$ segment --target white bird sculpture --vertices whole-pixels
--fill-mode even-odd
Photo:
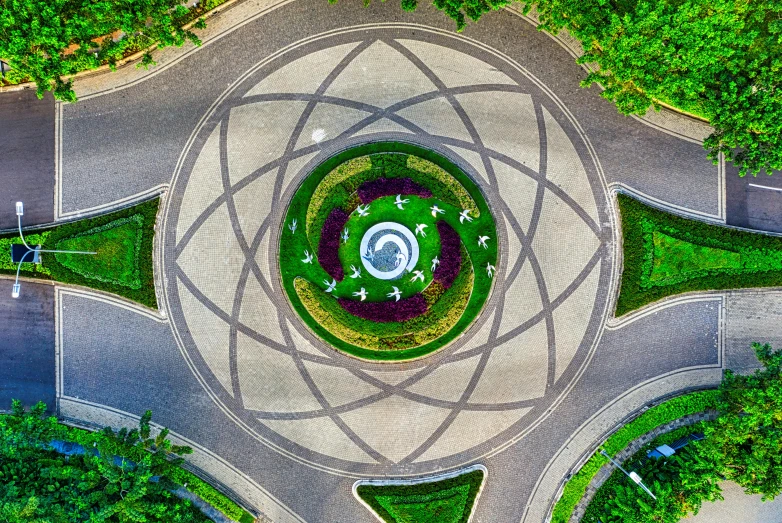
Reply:
[[[297,220],[295,219],[293,219],[291,223],[288,226],[288,227],[292,234],[296,234],[295,233],[297,226]]]
[[[434,272],[437,267],[440,263],[440,262],[437,256],[432,260],[431,265],[431,271]]]
[[[397,253],[395,258],[394,268],[398,267],[402,262],[406,262],[407,257],[403,254],[401,253]]]
[[[488,240],[491,238],[487,236],[479,236],[478,239],[478,245],[484,247],[482,248],[487,249],[488,247],[486,243],[486,240]]]
[[[496,270],[495,266],[491,265],[492,264],[487,263],[487,273],[490,279],[491,277],[492,279],[495,270]]]
[[[464,223],[465,218],[468,222],[472,222],[474,218],[469,217],[468,215],[470,211],[469,209],[465,209],[459,214],[460,218],[460,223]]]
[[[415,234],[416,236],[420,233],[422,237],[426,237],[426,232],[425,234],[424,229],[428,227],[426,224],[417,224],[415,230]]]
[[[334,290],[337,284],[336,280],[334,279],[330,282],[326,279],[327,280],[323,280],[323,282],[327,287],[325,291],[325,292],[330,293]]]
[[[301,260],[302,262],[306,264],[307,263],[312,264],[314,256],[307,250],[305,250],[304,253],[305,258]]]
[[[368,211],[370,206],[369,203],[362,208],[361,204],[357,206],[356,211],[360,217],[365,217],[369,215]]]
[[[444,214],[445,212],[446,211],[441,209],[436,205],[433,206],[429,208],[432,212],[432,216],[435,217],[436,217],[437,214]]]
[[[362,277],[361,276],[361,269],[359,268],[357,268],[353,265],[350,266],[350,267],[353,272],[353,273],[350,277],[354,279]]]
[[[349,232],[348,228],[345,228],[342,233],[341,236],[343,243],[347,243],[347,242],[349,238]]]
[[[396,199],[394,203],[395,203],[400,210],[404,210],[403,205],[409,202],[409,199],[402,199],[401,194],[396,196]]]
[[[395,286],[391,286],[394,290],[394,292],[389,293],[388,292],[387,297],[394,297],[397,299],[394,301],[399,301],[399,300],[401,296],[401,291]]]
[[[367,295],[366,289],[362,287],[359,292],[352,292],[353,296],[358,297],[362,298],[361,299],[360,301],[364,301],[366,299]]]
[[[409,281],[413,282],[420,278],[421,282],[425,281],[425,277],[423,272],[419,270],[415,270],[417,271],[413,271],[414,277]]]

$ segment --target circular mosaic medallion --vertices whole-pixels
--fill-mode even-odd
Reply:
[[[166,309],[182,353],[200,382],[231,419],[263,443],[290,458],[328,471],[353,475],[420,474],[456,467],[502,450],[526,435],[560,403],[587,365],[604,323],[615,263],[611,255],[612,230],[606,187],[581,126],[547,87],[512,60],[478,41],[418,25],[379,24],[336,31],[307,39],[259,63],[216,100],[189,142],[167,199],[162,253]],[[444,236],[436,224],[447,223],[456,233],[473,270],[457,272],[457,277],[473,277],[473,289],[486,284],[488,298],[473,318],[461,312],[455,338],[428,356],[394,364],[359,359],[336,350],[330,334],[303,322],[310,314],[297,297],[296,280],[305,266],[317,271],[305,281],[344,313],[340,298],[355,304],[399,303],[432,287],[435,272],[444,265]],[[398,190],[363,204],[355,187],[346,187],[337,200],[348,203],[331,238],[342,280],[327,272],[319,248],[325,217],[316,228],[308,225],[307,210],[313,201],[336,208],[335,200],[317,198],[316,187],[337,167],[366,170],[376,152],[399,153],[394,159],[421,157],[441,167],[428,151],[454,165],[462,187],[476,186],[489,208],[459,220],[465,206],[440,195]],[[371,276],[362,258],[361,243],[370,228],[385,221],[406,227],[418,243],[419,261],[393,281]],[[371,150],[375,143],[418,144],[418,152]],[[393,240],[379,249],[395,259],[404,249]],[[380,286],[374,291],[367,284],[371,277]],[[495,266],[490,278],[486,264]]]
[[[383,280],[392,280],[399,279],[403,273],[413,271],[417,263],[419,254],[418,243],[414,236],[408,228],[400,224],[392,222],[382,222],[371,227],[364,233],[360,247],[361,258],[363,266],[373,277]]]

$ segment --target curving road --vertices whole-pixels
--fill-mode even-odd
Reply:
[[[130,68],[80,81],[78,105],[57,104],[55,219],[99,212],[164,191],[156,248],[161,315],[83,290],[55,288],[56,402],[61,417],[82,423],[127,423],[148,408],[183,441],[197,448],[192,463],[231,489],[246,505],[274,521],[369,522],[372,516],[351,497],[355,478],[420,475],[482,462],[490,472],[474,521],[544,521],[564,476],[608,431],[644,405],[679,391],[717,384],[724,367],[753,368],[747,340],[782,338],[778,319],[751,313],[779,300],[774,292],[718,293],[674,299],[618,323],[611,315],[619,274],[619,240],[612,191],[625,190],[691,217],[726,222],[725,168],[707,161],[699,140],[704,128],[670,113],[637,120],[623,117],[595,91],[577,86],[585,71],[574,64],[572,42],[535,31],[534,21],[509,10],[495,13],[458,36],[443,16],[426,5],[413,15],[379,2],[365,9],[310,0],[277,2],[244,0],[213,19],[201,49],[164,50],[149,73]],[[460,165],[482,188],[498,222],[501,259],[489,304],[477,324],[453,346],[429,358],[401,365],[369,364],[338,354],[311,336],[286,303],[277,278],[280,222],[293,189],[313,165],[349,145],[384,139],[404,140],[435,149]]]

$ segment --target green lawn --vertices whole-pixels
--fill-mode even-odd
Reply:
[[[653,208],[620,193],[617,197],[620,210],[624,250],[621,286],[616,308],[616,316],[620,316],[668,296],[694,291],[777,286],[782,285],[782,238],[758,233],[747,232],[688,219]]]
[[[21,276],[53,280],[60,282],[80,285],[115,294],[155,309],[157,305],[155,292],[152,255],[154,238],[154,230],[159,202],[158,198],[132,207],[98,217],[67,223],[25,236],[31,246],[40,244],[45,249],[93,251],[98,254],[92,255],[42,253],[42,264],[22,263]],[[0,273],[15,274],[17,265],[10,262],[10,244],[21,243],[17,233],[0,237]]]
[[[437,481],[414,484],[386,485],[360,484],[357,488],[357,494],[365,502],[387,523],[467,523],[484,478],[483,470],[474,470],[455,477]]]

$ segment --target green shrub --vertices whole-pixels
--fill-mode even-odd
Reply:
[[[159,202],[157,198],[132,207],[97,217],[67,223],[26,236],[29,245],[41,244],[44,249],[58,249],[96,251],[98,255],[75,255],[42,253],[42,265],[35,265],[26,263],[22,264],[22,274],[29,277],[46,279],[88,287],[118,295],[156,309],[157,303],[154,284],[153,261],[153,251],[155,227]],[[10,244],[22,242],[17,235],[10,234],[0,238],[0,273],[15,274],[16,266],[10,263]]]
[[[612,456],[627,447],[629,443],[659,426],[688,415],[716,408],[719,393],[715,390],[707,390],[689,394],[675,398],[651,408],[625,425],[607,439],[601,447]],[[567,523],[573,511],[578,503],[583,497],[589,484],[600,469],[608,460],[601,454],[595,453],[566,483],[561,496],[555,505],[552,514],[552,523]]]
[[[617,302],[616,315],[620,316],[665,297],[692,291],[777,286],[782,285],[782,238],[713,225],[673,215],[646,205],[628,196],[620,194],[617,197],[620,210],[623,239],[623,268],[620,292]]]
[[[386,523],[467,523],[484,478],[483,470],[475,470],[455,477],[437,481],[407,485],[382,485],[360,484],[357,488],[357,493]]]

